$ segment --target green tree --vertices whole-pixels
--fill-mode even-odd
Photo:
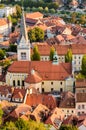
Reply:
[[[0,60],[3,60],[5,56],[5,52],[1,49],[0,50]]]
[[[65,62],[72,62],[72,53],[71,49],[68,49],[67,54],[65,56]]]
[[[39,41],[43,41],[44,39],[44,31],[41,29],[37,27],[33,28],[35,29],[31,29],[28,33],[29,38],[31,42],[34,42],[37,41],[35,42]]]
[[[54,14],[55,13],[55,9],[53,7],[51,10],[50,8],[50,13]]]
[[[71,22],[74,23],[75,23],[77,19],[76,18],[77,15],[76,12],[73,12],[71,15]]]
[[[49,11],[48,7],[45,7],[44,12],[46,13],[50,12]]]
[[[77,130],[79,129],[75,126],[69,125],[62,125],[59,130]]]
[[[2,128],[2,130],[18,130],[18,129],[15,125],[15,123],[14,123],[10,121],[11,122],[6,122],[6,123]]]
[[[31,59],[34,61],[40,61],[40,53],[39,53],[37,45],[35,47],[34,45],[33,51],[33,55],[32,53]]]
[[[85,54],[82,59],[82,67],[81,65],[82,69],[82,72],[85,76],[86,74],[86,54]]]
[[[0,108],[0,124],[1,126],[2,122],[3,110],[1,109],[1,105]]]
[[[53,47],[52,46],[50,50],[50,54],[49,58],[50,56],[50,61],[53,61],[53,57],[55,52],[55,48]]]
[[[15,52],[17,52],[17,45],[13,44],[10,44],[9,49],[8,47],[8,51]]]
[[[38,11],[42,12],[43,11],[43,7],[38,7]]]
[[[21,13],[22,11],[20,6],[18,5],[16,5],[16,12],[18,17],[20,18],[21,17]]]

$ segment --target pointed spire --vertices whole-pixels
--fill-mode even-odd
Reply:
[[[28,44],[28,38],[26,26],[24,13],[24,8],[22,6],[22,12],[21,21],[20,34],[20,39],[23,35],[25,39]]]

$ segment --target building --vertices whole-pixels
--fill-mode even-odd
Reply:
[[[20,39],[17,50],[18,57],[18,61],[13,62],[13,63],[8,69],[6,76],[6,84],[9,84],[10,86],[19,87],[23,87],[27,88],[31,85],[32,85],[40,92],[47,92],[55,90],[61,91],[66,91],[68,90],[73,91],[73,82],[74,82],[72,78],[72,67],[70,63],[59,63],[58,60],[58,56],[56,52],[54,55],[54,59],[51,63],[51,61],[31,61],[30,58],[31,57],[30,50],[30,41],[28,40],[26,28],[24,13],[23,9],[22,11],[21,26]],[[71,80],[68,80],[69,79]]]
[[[3,34],[3,36],[8,36],[10,34],[12,26],[12,23],[6,18],[0,18],[0,34]]]
[[[77,115],[86,114],[86,99],[85,96],[86,98],[86,93],[76,93],[76,113]]]
[[[75,95],[74,94],[70,92],[65,92],[67,93],[64,93],[61,95],[62,99],[61,97],[61,102],[59,106],[60,109],[64,112],[66,117],[70,116],[71,115],[76,115],[75,106]]]
[[[68,49],[71,49],[73,57],[74,65],[74,71],[80,71],[81,69],[83,55],[85,55],[86,53],[86,44],[82,43],[84,44],[79,44],[77,47],[77,44],[65,45],[59,45],[59,46],[55,44],[55,45],[52,46],[56,49],[58,56],[58,62],[60,63],[64,63],[65,61],[65,56],[67,53]],[[39,52],[41,56],[41,61],[49,61],[49,58],[51,46],[46,43],[41,43],[39,44],[40,43],[36,44],[38,47]],[[81,40],[80,40],[81,42],[83,41]]]
[[[7,6],[7,7],[0,8],[0,17],[9,17],[7,16],[11,15],[16,12],[16,8],[15,7],[11,7]]]

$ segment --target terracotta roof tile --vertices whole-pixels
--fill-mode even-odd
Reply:
[[[86,93],[76,93],[76,100],[77,104],[79,102],[86,102]]]
[[[84,79],[80,80],[76,80],[75,85],[76,88],[86,88],[86,80]]]
[[[29,74],[27,78],[26,77],[25,82],[30,83],[38,83],[42,81],[42,79],[36,71],[32,70],[31,69],[31,74]],[[33,71],[33,72],[32,73],[32,71]]]
[[[71,92],[67,92],[63,94],[62,93],[62,98],[61,102],[59,106],[61,108],[75,108],[75,95]]]
[[[44,16],[43,15],[43,14],[39,12],[34,12],[32,13],[28,13],[26,14],[26,18],[38,19]]]
[[[57,105],[56,100],[53,96],[49,95],[37,94],[29,94],[27,95],[26,104],[27,104],[31,106],[37,106],[38,104],[42,104],[46,106],[50,109],[55,108]]]
[[[31,70],[33,69],[39,73],[43,80],[63,80],[69,76],[70,74],[71,76],[71,64],[69,63],[62,63],[57,65],[53,65],[52,62],[47,61],[43,62],[45,61],[30,61],[32,62],[24,61],[16,61],[8,68],[8,72],[16,73],[14,72],[21,73],[26,73],[30,74]],[[22,67],[21,65],[22,63]]]

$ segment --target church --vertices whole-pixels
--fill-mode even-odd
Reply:
[[[55,52],[52,63],[51,61],[31,61],[31,53],[30,55],[31,46],[30,42],[28,38],[26,27],[24,12],[23,8],[22,11],[21,24],[20,37],[19,43],[17,47],[17,61],[14,61],[10,66],[7,71],[6,78],[6,84],[11,86],[14,87],[27,88],[32,87],[36,88],[40,93],[46,92],[57,91],[63,92],[61,91],[69,91],[67,90],[73,91],[73,87],[74,81],[72,77],[73,72],[72,65],[69,63],[59,63],[58,60],[58,56],[56,52]]]

